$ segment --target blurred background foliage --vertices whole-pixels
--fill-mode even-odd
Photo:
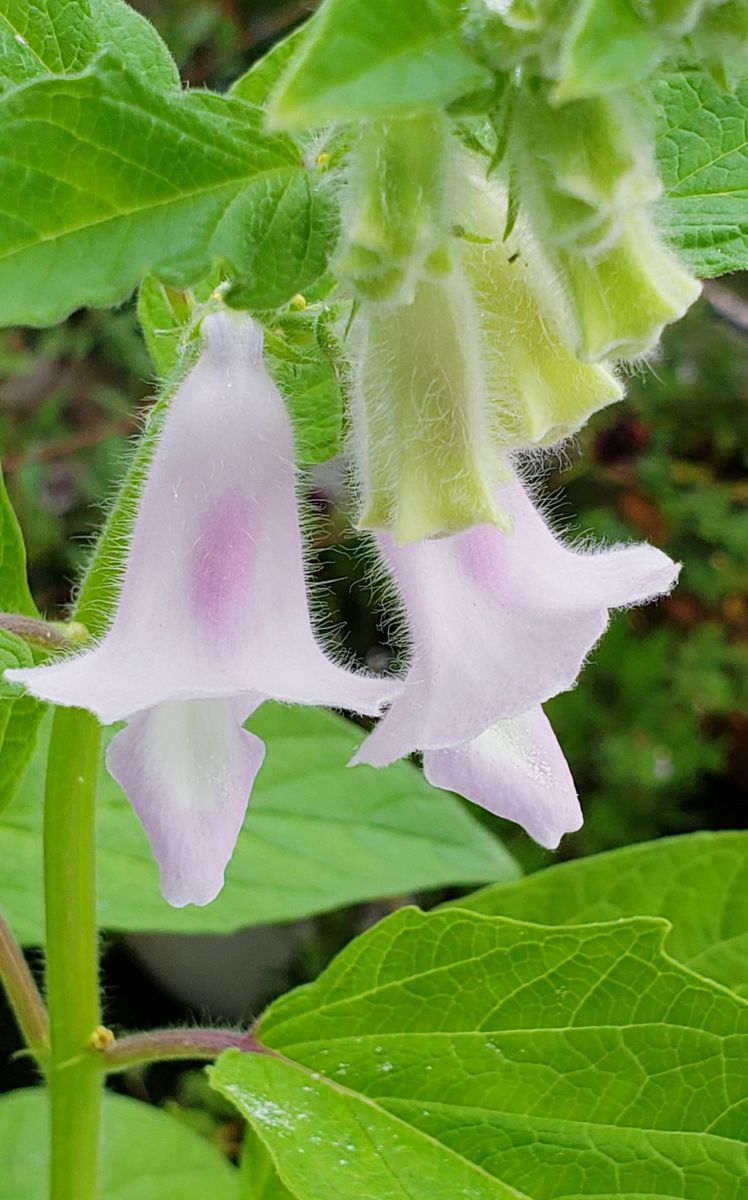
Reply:
[[[587,824],[565,841],[560,854],[569,857],[689,829],[745,828],[748,774],[748,280],[736,277],[709,286],[687,318],[668,332],[657,357],[630,376],[626,401],[598,415],[575,443],[544,464],[550,511],[573,536],[624,540],[647,537],[685,565],[676,594],[655,606],[618,615],[576,689],[547,706],[583,797]],[[128,446],[155,383],[131,303],[111,312],[79,312],[54,330],[0,332],[0,452],[8,486],[27,539],[33,590],[43,611],[61,613],[124,464]],[[136,4],[157,26],[178,60],[185,83],[222,89],[309,12],[311,5],[268,0],[141,0]],[[390,654],[386,624],[372,604],[364,556],[350,530],[335,480],[322,473],[315,483],[315,501],[326,511],[318,541],[335,619],[345,626],[352,647],[371,665],[383,665]],[[180,1006],[146,982],[120,946],[108,953],[108,987],[115,1016],[124,1026],[150,1025],[183,1017]],[[214,1099],[206,1106],[201,1077],[161,1067],[148,1075],[148,1097],[169,1097],[189,1121],[230,1140],[235,1134]],[[314,976],[338,946],[371,917],[360,912],[325,917],[283,986]],[[527,870],[551,860],[514,827],[502,822],[500,831]],[[137,1094],[146,1084],[132,1079],[126,1085]]]

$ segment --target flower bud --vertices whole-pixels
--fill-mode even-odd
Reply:
[[[517,102],[509,153],[524,213],[549,270],[557,279],[556,311],[576,353],[585,360],[630,359],[647,353],[655,346],[665,325],[681,317],[700,292],[698,284],[664,245],[646,211],[662,190],[654,164],[651,135],[639,102],[627,94],[573,101],[556,108],[550,103],[544,89],[523,89]]]
[[[369,122],[363,126],[350,155],[348,170],[348,192],[343,201],[343,236],[333,267],[343,286],[358,300],[408,303],[412,299],[417,280],[424,275],[439,274],[450,268],[446,248],[448,229],[444,211],[445,172],[450,147],[448,125],[443,113],[435,110],[425,114],[391,120]]]
[[[565,341],[553,313],[555,282],[528,236],[523,238],[521,253],[515,240],[504,241],[502,237],[507,200],[501,188],[477,177],[472,178],[468,213],[471,228],[480,238],[464,244],[463,265],[472,290],[480,328],[483,377],[494,444],[505,450],[554,444],[577,431],[595,411],[622,398],[622,386],[607,368],[578,360]]]
[[[556,262],[560,275],[568,290],[579,352],[586,360],[615,359],[633,359],[653,349],[666,325],[680,318],[700,295],[700,284],[681,265],[664,244],[646,215],[635,211],[626,218],[622,232],[614,244],[600,255],[558,252]]]
[[[412,302],[389,308],[364,305],[354,324],[355,359],[353,397],[354,450],[361,492],[360,528],[390,531],[400,544],[489,522],[506,529],[506,521],[492,496],[497,483],[506,477],[491,441],[485,406],[480,354],[470,296],[464,280],[456,272],[439,279],[418,284]]]
[[[650,130],[638,103],[627,96],[603,97],[573,101],[556,108],[549,102],[545,89],[525,87],[519,91],[514,110],[510,152],[520,196],[538,234],[547,242],[572,249],[599,250],[615,242],[627,211],[656,200],[662,191],[655,165]]]

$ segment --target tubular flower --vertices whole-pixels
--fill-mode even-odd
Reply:
[[[520,821],[542,844],[555,845],[564,831],[578,826],[578,807],[567,766],[538,704],[573,686],[585,658],[605,630],[611,609],[644,602],[671,589],[679,568],[660,551],[644,544],[595,552],[571,550],[556,538],[517,481],[500,492],[499,500],[513,521],[513,534],[506,535],[492,525],[479,526],[451,537],[398,547],[388,535],[379,536],[380,551],[401,595],[414,646],[405,682],[388,710],[353,759],[379,767],[417,750],[423,751],[426,776],[439,786],[449,786],[486,807]]]
[[[259,739],[241,728],[246,718],[268,697],[295,703],[328,705],[376,715],[393,683],[353,673],[331,662],[314,638],[307,601],[295,486],[292,430],[284,404],[262,361],[262,334],[250,318],[216,314],[205,319],[206,348],[170,404],[141,497],[119,600],[111,628],[101,642],[87,652],[50,665],[7,673],[37,696],[56,704],[90,709],[103,723],[128,722],[109,745],[106,765],[128,795],[148,835],[160,869],[163,895],[173,905],[209,903],[220,890],[265,748]]]

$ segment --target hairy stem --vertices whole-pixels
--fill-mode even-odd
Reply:
[[[175,1028],[138,1033],[118,1039],[102,1050],[106,1072],[119,1072],[144,1063],[183,1059],[212,1061],[226,1048],[236,1048],[245,1052],[268,1053],[251,1032],[238,1032],[230,1030],[195,1028]]]
[[[45,907],[46,911],[46,981],[50,1028],[49,1080],[51,1131],[50,1200],[96,1200],[100,1106],[103,1075],[99,1056],[91,1050],[91,1038],[99,1024],[97,937],[95,911],[95,803],[100,734],[98,722],[91,714],[75,709],[58,709],[55,714],[48,760],[44,828]]]
[[[47,1056],[49,1034],[48,1019],[44,1003],[21,950],[5,920],[0,915],[0,979],[14,1013],[20,1031],[27,1046],[41,1062]]]

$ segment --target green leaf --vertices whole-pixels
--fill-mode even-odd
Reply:
[[[491,86],[492,74],[468,54],[459,41],[463,4],[458,0],[422,0],[416,5],[396,0],[381,0],[373,6],[369,0],[327,0],[310,24],[299,53],[291,63],[269,105],[270,120],[277,128],[300,129],[327,123],[405,114],[449,103],[461,95]]]
[[[711,78],[701,73],[666,75],[653,81],[652,90],[656,101],[659,123],[657,147],[659,170],[665,186],[665,198],[657,204],[660,224],[690,269],[702,279],[748,267],[748,82],[743,83],[733,92],[721,91]]]
[[[87,66],[98,48],[115,48],[121,60],[146,77],[151,85],[171,89],[180,87],[179,73],[167,47],[149,21],[123,0],[33,0],[0,0],[0,91],[40,76],[75,73]]]
[[[10,804],[17,792],[28,767],[37,751],[37,740],[42,719],[47,709],[46,705],[26,694],[12,699],[3,699],[0,703],[0,801],[0,814]],[[37,802],[41,803],[41,793]]]
[[[35,751],[39,726],[47,706],[24,694],[18,685],[6,683],[2,677],[5,669],[34,666],[32,651],[24,641],[5,630],[0,629],[0,814],[6,808],[13,798]]]
[[[738,1200],[748,1179],[748,1147],[745,1142],[748,1003],[675,963],[661,951],[665,922],[638,918],[610,924],[547,928],[455,910],[428,914],[403,909],[348,946],[316,982],[276,1000],[256,1030],[263,1045],[281,1056],[226,1052],[210,1072],[212,1082],[249,1119],[270,1150],[283,1181],[303,1200],[455,1200],[579,1200],[586,1195],[601,1200]]]
[[[64,3],[53,0],[0,0],[0,91],[43,74],[79,71],[86,65],[95,49],[96,41],[88,0],[68,0]]]
[[[632,846],[551,867],[516,882],[494,886],[452,903],[485,915],[509,917],[547,924],[566,925],[640,915],[663,916],[673,923],[666,950],[682,964],[748,996],[748,832],[705,833],[701,832]]]
[[[34,662],[30,648],[24,640],[7,630],[0,627],[0,749],[2,745],[3,714],[7,711],[4,702],[9,698],[14,698],[18,695],[23,693],[23,689],[17,684],[6,681],[3,676],[5,670],[13,668],[33,666]]]
[[[298,52],[308,32],[309,26],[305,24],[296,29],[281,41],[275,44],[269,52],[251,66],[249,70],[231,85],[230,94],[255,105],[264,106],[271,91],[277,84],[293,55]]]
[[[448,793],[429,787],[415,768],[404,762],[382,770],[345,766],[360,740],[360,729],[330,712],[265,704],[249,725],[267,744],[267,757],[255,786],[248,815],[220,898],[207,908],[172,909],[159,895],[156,869],[145,836],[128,802],[102,765],[98,802],[98,859],[99,925],[106,929],[134,931],[227,932],[251,925],[293,920],[376,897],[406,894],[456,883],[479,882],[515,877],[516,865],[501,845]],[[0,822],[0,843],[3,848],[3,906],[17,937],[29,945],[42,939],[41,833],[44,749],[42,744],[15,803]]]
[[[0,813],[5,809],[12,799],[35,750],[38,728],[46,706],[23,694],[19,695],[16,688],[3,682],[2,674],[6,668],[33,665],[31,652],[22,640],[0,629]],[[0,471],[0,611],[35,617],[38,613],[27,583],[25,549],[22,534],[12,507]]]
[[[239,1200],[294,1200],[294,1194],[288,1190],[278,1175],[274,1162],[262,1140],[250,1125],[245,1128],[240,1169]]]
[[[184,365],[185,336],[186,327],[192,316],[192,293],[171,288],[163,284],[150,272],[142,281],[138,295],[137,312],[150,357],[158,374],[162,380],[170,379]]]
[[[5,669],[34,666],[32,651],[24,641],[5,630],[0,629],[0,814],[6,808],[13,798],[35,752],[39,727],[47,706],[24,693],[18,685],[8,683],[2,678]]]
[[[178,69],[167,47],[151,23],[125,0],[90,0],[92,18],[99,46],[103,48],[114,48],[122,61],[148,81],[150,86],[168,89],[179,89],[181,85]]]
[[[29,589],[26,574],[26,556],[23,537],[0,471],[0,611],[35,617],[38,613]]]
[[[305,310],[297,314],[290,314],[265,334],[265,349],[267,365],[288,405],[293,422],[297,460],[300,466],[307,467],[327,460],[338,452],[342,432],[343,398],[335,364],[340,353],[331,328],[334,318],[329,310],[319,314]]]
[[[39,727],[47,706],[24,693],[20,686],[6,682],[2,676],[6,669],[34,666],[33,652],[22,639],[4,629],[0,629],[0,814],[6,808],[13,798],[35,752]]]
[[[104,1096],[100,1200],[207,1200],[238,1200],[238,1174],[209,1143],[163,1111],[126,1097],[107,1092]],[[0,1200],[46,1200],[48,1142],[47,1099],[42,1088],[30,1088],[12,1093],[0,1099],[0,1160],[4,1164],[0,1175]]]
[[[331,197],[305,169],[291,139],[266,134],[261,110],[242,101],[205,92],[159,92],[108,53],[77,77],[42,79],[20,87],[0,99],[0,142],[6,211],[0,235],[0,324],[54,322],[78,306],[119,303],[149,269],[167,284],[181,288],[206,275],[213,262],[223,260],[256,306],[277,307],[315,281],[324,268],[335,230]]]

